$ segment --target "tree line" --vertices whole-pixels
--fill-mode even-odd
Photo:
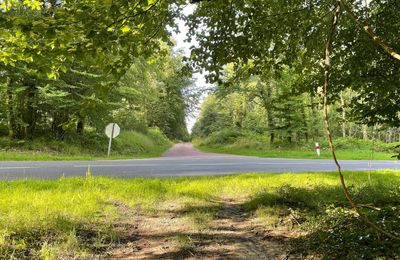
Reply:
[[[66,129],[73,129],[79,134],[85,129],[99,129],[111,116],[127,119],[128,114],[135,114],[131,119],[135,124],[160,127],[171,137],[182,136],[182,119],[191,106],[188,101],[194,97],[187,90],[190,83],[188,71],[181,61],[169,60],[170,31],[176,29],[175,18],[184,18],[189,27],[188,40],[195,38],[198,44],[192,47],[190,59],[192,69],[197,71],[208,70],[208,80],[217,85],[217,98],[227,98],[235,93],[266,114],[263,120],[272,140],[278,136],[289,140],[313,138],[317,122],[306,118],[317,118],[323,81],[322,55],[332,12],[338,4],[342,7],[332,48],[331,77],[332,90],[329,94],[333,111],[340,111],[331,118],[337,129],[342,129],[341,135],[370,136],[380,128],[390,129],[387,139],[394,140],[400,125],[399,106],[400,63],[398,57],[400,20],[398,16],[399,2],[395,0],[370,1],[341,1],[317,0],[305,1],[289,0],[281,1],[249,0],[229,1],[196,1],[196,10],[187,17],[182,17],[182,8],[188,3],[184,0],[108,1],[7,0],[0,3],[1,15],[0,24],[1,42],[0,46],[1,104],[1,123],[14,138],[31,138],[50,131],[55,138],[62,139]],[[138,69],[155,69],[158,73],[150,73],[156,80],[144,79]],[[162,60],[156,62],[170,64],[170,69],[154,65],[158,57]],[[252,108],[229,114],[252,114]],[[241,126],[246,124],[235,118],[233,125]],[[137,81],[129,91],[128,81]],[[163,71],[170,71],[169,76],[163,75]],[[155,98],[148,97],[151,92]],[[156,92],[152,86],[158,86]]]
[[[321,140],[325,135],[322,110],[322,93],[304,92],[299,90],[298,81],[298,76],[295,71],[285,68],[277,80],[272,74],[266,80],[258,76],[252,76],[245,80],[241,80],[232,85],[217,85],[212,93],[207,96],[201,107],[201,112],[192,130],[193,136],[204,138],[215,132],[227,129],[247,130],[260,134],[268,135],[271,143],[277,139],[292,142],[305,142]],[[386,142],[400,142],[400,129],[382,124],[369,125],[360,123],[356,119],[357,115],[351,106],[352,99],[358,95],[352,90],[340,91],[338,100],[331,104],[331,123],[335,137],[363,139],[374,139]]]
[[[190,110],[195,98],[192,92],[191,72],[184,63],[180,54],[171,50],[172,43],[167,26],[174,28],[174,19],[179,15],[181,8],[178,4],[171,6],[172,2],[166,1],[49,1],[1,1],[0,6],[1,11],[0,28],[1,37],[0,44],[0,133],[18,139],[31,139],[41,136],[47,136],[62,140],[68,134],[76,133],[81,135],[86,131],[101,133],[108,122],[117,122],[124,130],[135,130],[144,132],[149,127],[159,127],[170,139],[183,139],[188,138],[185,122],[185,117]]]
[[[339,5],[341,7],[338,20],[338,26],[332,43],[330,89],[328,94],[330,118],[336,136],[364,138],[377,138],[388,142],[399,141],[400,111],[399,101],[400,69],[400,61],[397,57],[400,49],[398,29],[400,28],[398,9],[400,3],[394,0],[372,1],[293,1],[252,1],[240,0],[227,3],[222,1],[201,1],[194,13],[187,18],[190,29],[190,37],[195,38],[199,44],[192,48],[192,64],[196,69],[209,71],[208,80],[216,84],[215,96],[209,97],[203,107],[203,111],[194,129],[200,135],[208,134],[210,130],[225,127],[247,128],[268,133],[272,142],[277,137],[289,140],[306,140],[323,135],[321,107],[323,94],[324,77],[323,54],[328,29],[331,23],[333,10]],[[215,123],[210,117],[217,118]]]

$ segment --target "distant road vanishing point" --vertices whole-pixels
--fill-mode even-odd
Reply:
[[[209,153],[203,152],[196,149],[189,143],[179,143],[163,154],[160,158],[115,160],[81,161],[4,161],[0,162],[0,179],[6,180],[27,178],[50,179],[56,179],[62,176],[68,177],[77,176],[84,176],[89,166],[93,175],[97,175],[126,178],[143,177],[170,177],[193,176],[206,176],[253,172],[277,173],[280,172],[310,172],[333,171],[337,170],[332,160],[314,159],[295,159],[265,158]],[[367,170],[390,169],[399,169],[399,163],[395,161],[342,160],[341,163],[343,170]]]

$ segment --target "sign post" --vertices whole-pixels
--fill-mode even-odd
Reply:
[[[320,147],[319,143],[315,143],[315,147],[317,155],[320,156]]]
[[[120,133],[120,127],[115,123],[111,123],[107,125],[105,129],[105,133],[109,139],[108,151],[107,155],[108,157],[110,156],[112,141],[113,138],[117,137]]]

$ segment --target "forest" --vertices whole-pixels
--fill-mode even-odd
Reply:
[[[192,72],[205,72],[210,83],[214,83],[215,89],[205,101],[193,130],[193,137],[203,139],[223,129],[243,130],[268,137],[270,144],[277,140],[289,143],[304,143],[323,142],[325,134],[323,119],[323,75],[322,52],[329,23],[330,1],[300,2],[293,4],[255,2],[249,5],[244,1],[232,2],[229,6],[218,1],[210,3],[198,1],[196,11],[187,17],[181,16],[185,1],[140,1],[133,6],[123,1],[100,1],[94,4],[90,2],[28,1],[21,4],[17,1],[2,1],[2,32],[0,78],[0,133],[3,137],[3,148],[18,145],[13,140],[34,140],[47,139],[64,141],[77,140],[95,145],[108,122],[117,122],[126,132],[133,131],[144,133],[150,128],[157,128],[171,140],[190,140],[184,120],[196,109],[202,86],[196,86],[190,77]],[[397,31],[398,26],[397,1],[389,0],[366,4],[361,1],[354,1],[350,15],[343,13],[332,44],[331,89],[328,93],[330,120],[335,137],[381,141],[386,144],[400,141],[399,120],[399,61],[379,45],[380,42],[398,50]],[[184,19],[189,29],[188,40],[195,40],[189,59],[172,50],[173,42],[169,32],[177,29],[176,18]],[[359,26],[365,21],[374,25],[373,32],[383,37],[375,40]]]
[[[337,139],[338,147],[348,146],[354,148],[353,154],[357,154],[356,149],[365,150],[365,155],[357,159],[372,159],[375,151],[389,153],[384,156],[374,155],[381,159],[389,159],[400,141],[399,59],[394,50],[399,50],[398,15],[399,2],[395,1],[352,1],[352,6],[343,0],[333,7],[329,1],[312,1],[308,3],[289,1],[285,4],[257,1],[249,5],[246,1],[232,2],[230,6],[215,1],[201,5],[188,19],[193,37],[200,43],[192,49],[192,62],[196,68],[208,71],[208,79],[216,85],[215,89],[205,100],[193,130],[193,136],[198,138],[199,148],[224,151],[235,150],[240,153],[239,149],[267,150],[282,147],[290,148],[306,145],[308,150],[312,150],[315,142],[323,143],[328,151],[324,119],[324,74],[328,75],[327,110],[332,136]],[[323,52],[331,18],[331,11],[337,9],[340,13],[330,46],[329,67],[325,64]],[[345,154],[344,158],[352,159],[351,154]]]
[[[50,152],[69,152],[64,148],[66,143],[87,154],[104,154],[104,147],[98,148],[107,141],[103,130],[108,123],[115,122],[123,129],[123,139],[129,139],[129,135],[147,134],[149,130],[158,132],[171,140],[187,140],[189,136],[184,119],[191,112],[196,101],[196,92],[191,77],[191,71],[185,63],[181,54],[172,50],[173,42],[166,28],[160,29],[161,23],[172,24],[181,7],[169,8],[167,3],[160,6],[155,2],[138,3],[135,9],[123,0],[112,3],[108,1],[39,1],[26,8],[31,2],[1,1],[1,9],[6,10],[1,16],[0,97],[0,131],[2,148],[8,150],[16,148],[38,150],[48,147]],[[120,154],[131,155],[147,149],[146,144],[136,141],[137,148],[132,145]],[[156,134],[155,139],[166,139]],[[160,142],[165,146],[168,142]]]
[[[77,66],[65,73],[61,72],[58,79],[42,79],[33,73],[25,75],[23,72],[4,67],[2,73],[6,81],[1,85],[2,107],[1,111],[2,133],[16,139],[31,139],[48,134],[59,140],[63,140],[69,133],[84,134],[84,130],[92,130],[100,133],[108,122],[116,122],[125,130],[139,131],[144,132],[150,127],[157,127],[165,133],[171,139],[178,139],[187,138],[188,133],[184,122],[187,106],[183,94],[191,86],[190,75],[185,75],[182,62],[179,55],[174,56],[165,45],[165,50],[156,53],[157,57],[139,57],[134,60],[123,76],[115,80],[110,78],[98,71]]]
[[[323,94],[317,91],[307,90],[296,71],[286,67],[277,75],[264,79],[258,76],[251,76],[233,83],[232,63],[226,69],[223,83],[216,86],[215,90],[207,96],[201,106],[201,111],[192,130],[192,135],[194,142],[199,148],[207,151],[271,157],[318,158],[330,158],[324,123],[323,106]],[[397,151],[397,147],[400,143],[400,133],[399,128],[385,123],[370,123],[361,121],[355,104],[360,97],[357,91],[350,89],[341,90],[329,108],[330,118],[330,124],[333,130],[334,141],[341,159],[392,159]],[[322,156],[317,156],[314,150],[315,143],[319,144],[322,149]]]
[[[213,93],[207,96],[201,107],[201,113],[193,129],[193,136],[206,137],[212,133],[224,129],[242,129],[269,136],[269,141],[284,140],[288,142],[302,142],[315,141],[324,138],[325,134],[323,123],[322,104],[322,93],[311,91],[302,91],[306,84],[299,81],[299,75],[293,70],[286,68],[280,72],[279,78],[270,77],[264,81],[258,76],[252,76],[247,79],[239,81],[232,87],[228,87],[224,84],[218,85]],[[330,107],[331,117],[331,123],[335,137],[362,139],[376,139],[388,143],[400,141],[400,135],[399,128],[384,123],[364,124],[358,119],[358,113],[353,104],[360,98],[359,93],[350,89],[342,90]],[[232,79],[232,75],[225,78],[227,82]],[[232,69],[231,65],[227,70]]]
[[[0,0],[0,258],[13,259],[400,259],[400,174],[397,160],[400,156],[400,0]],[[106,157],[108,139],[103,130],[111,121],[121,127],[121,134],[113,142],[111,157]],[[184,23],[189,53],[177,50],[173,35],[179,32]],[[196,84],[195,77],[201,73],[213,89]],[[185,122],[198,112],[191,134]],[[180,150],[177,156],[166,157],[164,151],[176,147]],[[321,155],[317,156],[314,149],[321,145]]]

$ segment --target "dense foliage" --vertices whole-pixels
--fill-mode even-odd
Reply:
[[[170,51],[170,33],[166,27],[174,28],[174,19],[179,15],[180,9],[179,2],[156,1],[2,1],[0,7],[2,13],[0,21],[2,38],[0,48],[0,94],[2,101],[0,105],[0,133],[18,139],[32,139],[45,136],[63,140],[67,133],[102,132],[106,124],[112,121],[119,123],[124,130],[147,131],[148,127],[157,127],[171,139],[185,139],[188,135],[185,124],[185,116],[192,105],[187,102],[185,97],[191,88],[190,73],[185,67],[179,54]]]
[[[167,50],[157,53],[158,59],[153,56],[146,59],[142,57],[136,58],[131,66],[120,80],[114,81],[103,74],[92,71],[81,71],[73,69],[65,73],[61,73],[59,79],[41,79],[31,74],[17,74],[14,81],[10,79],[5,83],[0,85],[0,94],[5,102],[1,103],[2,111],[0,118],[2,125],[2,133],[20,139],[26,138],[30,139],[50,133],[57,139],[64,139],[67,132],[83,133],[85,129],[89,131],[102,132],[106,124],[113,121],[119,123],[124,130],[134,130],[146,132],[148,127],[158,127],[172,139],[181,139],[186,138],[187,134],[186,126],[184,121],[188,105],[183,96],[185,91],[189,90],[191,83],[189,76],[185,74],[181,60],[179,56],[175,56]]]
[[[232,91],[232,85],[244,84],[259,76],[261,84],[255,84],[257,93],[252,96],[261,97],[269,121],[268,128],[272,131],[281,127],[287,132],[304,132],[308,121],[293,128],[292,123],[300,122],[304,118],[303,111],[315,109],[315,105],[321,102],[321,90],[323,75],[322,67],[323,49],[335,1],[252,1],[242,0],[240,1],[201,1],[193,14],[188,19],[190,37],[196,38],[199,44],[191,49],[194,68],[210,71],[209,80]],[[333,90],[330,94],[332,101],[343,104],[343,97],[351,120],[372,126],[398,127],[400,123],[399,88],[400,61],[395,59],[376,44],[376,38],[371,39],[350,16],[348,11],[343,9],[339,21],[338,31],[334,36],[332,59],[332,82]],[[396,50],[400,50],[399,39],[399,15],[397,11],[400,7],[397,0],[372,1],[368,3],[354,0],[347,3],[360,21],[366,21],[383,41],[391,46]],[[231,66],[232,71],[227,79],[227,66]],[[282,122],[272,122],[278,117],[282,117]],[[290,111],[298,111],[296,116]]]
[[[246,131],[269,136],[269,141],[273,143],[282,140],[299,143],[317,141],[321,142],[325,136],[321,100],[321,95],[307,92],[300,92],[292,79],[297,77],[293,72],[283,72],[281,77],[276,80],[270,78],[267,82],[263,82],[259,77],[253,77],[249,80],[241,81],[233,86],[218,85],[214,93],[206,97],[201,107],[201,112],[192,130],[192,134],[196,137],[205,138],[224,129]],[[361,123],[350,113],[354,112],[349,104],[356,93],[349,90],[340,93],[340,99],[331,105],[331,123],[335,137],[344,137],[369,140],[374,139],[389,143],[400,141],[400,128],[391,127],[386,124],[377,124],[370,126]]]

